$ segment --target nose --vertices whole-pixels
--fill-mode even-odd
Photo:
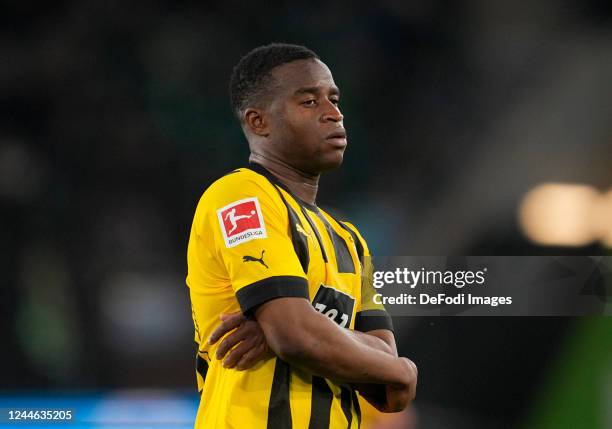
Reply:
[[[342,122],[343,116],[339,109],[337,105],[328,100],[327,103],[327,108],[325,112],[321,118],[322,122],[329,122],[327,121],[336,122]]]

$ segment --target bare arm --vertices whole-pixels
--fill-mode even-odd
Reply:
[[[235,366],[238,370],[249,368],[257,362],[269,355],[268,347],[262,329],[258,323],[245,317],[239,312],[221,316],[221,322],[208,341],[213,344],[226,334],[228,334],[217,349],[217,359],[224,359],[223,366],[230,368]],[[414,376],[412,384],[402,386],[379,383],[352,383],[364,398],[382,412],[395,412],[403,409],[415,397],[417,368],[410,360],[401,358],[399,363],[408,364],[409,369]],[[393,357],[397,357],[397,352],[394,335],[392,331],[384,329],[368,331],[367,333],[342,329],[343,333],[349,336],[351,340],[385,353]],[[299,332],[295,331],[296,335],[301,335]]]
[[[223,366],[229,368],[235,367],[240,370],[250,368],[258,361],[268,356],[270,352],[262,330],[257,322],[246,317],[240,312],[220,314],[220,322],[209,338],[209,344],[215,343],[227,334],[217,349],[216,354],[216,359],[223,359]],[[397,357],[397,351],[393,332],[385,329],[364,332],[349,330],[348,333],[356,340],[369,346]]]
[[[367,331],[366,333],[358,331],[349,331],[357,340],[362,342],[365,344],[382,351],[390,354],[396,357],[398,356],[394,335],[392,331],[385,329]]]
[[[338,326],[327,317],[315,310],[305,298],[278,298],[262,304],[256,311],[256,317],[263,331],[269,346],[280,358],[294,365],[304,368],[317,375],[350,383],[373,383],[393,386],[397,389],[405,389],[415,383],[415,372],[411,363],[406,358],[399,358],[368,343],[373,341],[380,345],[377,338],[359,340],[360,335]]]

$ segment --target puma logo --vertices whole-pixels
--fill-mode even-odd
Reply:
[[[265,262],[264,263],[263,256],[266,250],[262,250],[260,259],[249,255],[247,255],[243,256],[243,262],[255,262],[255,261],[260,263],[268,269],[269,268]]]

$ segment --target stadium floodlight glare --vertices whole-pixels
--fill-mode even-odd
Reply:
[[[525,235],[535,243],[545,245],[578,246],[587,245],[599,239],[601,231],[600,223],[611,221],[600,220],[602,195],[591,186],[576,184],[546,183],[537,186],[526,194],[519,208],[519,221]]]
[[[599,237],[603,245],[608,247],[612,247],[612,189],[608,191],[608,192],[601,196],[597,204],[595,222]]]

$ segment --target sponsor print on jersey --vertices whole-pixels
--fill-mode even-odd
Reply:
[[[253,197],[237,201],[217,210],[218,217],[225,242],[226,247],[230,248],[254,239],[266,238],[267,236],[261,208],[257,197]]]
[[[355,301],[353,297],[332,287],[321,284],[312,302],[312,304],[318,311],[326,316],[339,325],[344,328],[349,328],[352,320]]]

